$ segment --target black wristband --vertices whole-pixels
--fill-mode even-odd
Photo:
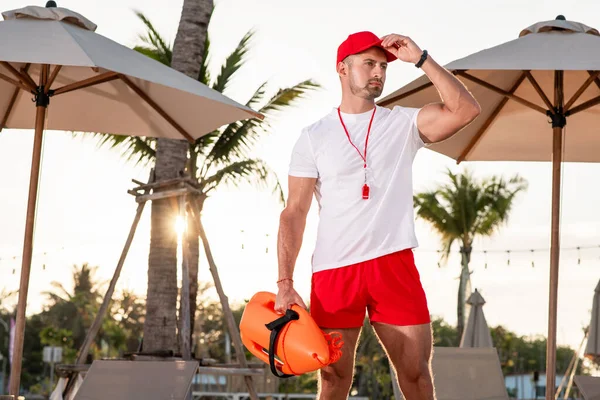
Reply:
[[[422,54],[420,59],[415,65],[416,68],[421,68],[421,67],[426,60],[428,56],[428,54],[427,50],[424,50]]]

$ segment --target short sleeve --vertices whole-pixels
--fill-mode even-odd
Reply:
[[[293,149],[288,172],[290,176],[309,178],[318,178],[318,171],[315,160],[313,151],[307,129],[303,129],[301,134],[295,144]]]
[[[428,145],[422,140],[418,127],[417,121],[418,115],[422,108],[401,107],[397,106],[401,114],[405,115],[408,121],[407,122],[408,133],[415,153],[421,148]]]

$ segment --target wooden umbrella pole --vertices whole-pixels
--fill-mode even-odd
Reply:
[[[10,381],[10,394],[17,396],[19,393],[23,351],[27,298],[32,257],[35,218],[41,158],[44,125],[47,108],[47,102],[42,99],[38,99],[36,111],[36,115],[35,130],[28,200],[22,262],[15,328],[13,357],[12,357]],[[40,87],[44,82],[44,73],[40,74]]]
[[[546,400],[554,400],[556,375],[556,350],[557,316],[558,280],[559,270],[560,242],[560,207],[562,154],[563,136],[563,129],[566,123],[562,109],[564,100],[563,83],[563,71],[555,71],[555,116],[553,116],[553,146],[552,169],[552,194],[551,239],[550,275],[549,284],[549,304],[548,331],[546,361]]]

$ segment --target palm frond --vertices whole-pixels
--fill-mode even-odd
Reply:
[[[419,193],[413,197],[417,216],[430,223],[442,238],[443,248],[443,259],[446,260],[448,258],[452,243],[461,236],[462,231],[459,223],[456,219],[448,205],[441,202],[438,196],[448,194],[444,191],[434,192],[429,192]]]
[[[166,65],[170,65],[170,60],[167,59],[164,54],[158,52],[153,48],[145,46],[142,46],[138,45],[132,49],[154,60]]]
[[[295,101],[300,99],[309,91],[319,87],[319,85],[309,80],[300,83],[290,88],[280,90],[259,111],[267,117],[264,122],[257,119],[250,119],[240,122],[236,122],[228,125],[220,135],[207,156],[205,170],[207,170],[209,165],[214,162],[223,163],[231,162],[234,159],[247,158],[247,152],[261,135],[267,132],[269,126],[267,118],[273,117],[273,113],[292,106]],[[260,92],[265,89],[262,84],[253,97],[261,96]]]
[[[489,236],[507,220],[510,211],[514,203],[515,196],[527,187],[525,181],[516,176],[507,181],[495,176],[481,180],[476,179],[471,172],[467,170],[459,174],[455,174],[447,169],[446,175],[449,182],[440,186],[437,190],[418,194],[414,196],[414,200],[417,216],[430,223],[441,237],[445,260],[449,256],[450,247],[455,240],[459,240],[466,246],[470,246],[475,236],[480,235]]]
[[[210,38],[207,32],[204,47],[204,56],[203,54],[201,69],[200,69],[198,81],[199,81],[208,87],[211,80],[211,76],[208,67],[210,64]]]
[[[99,138],[98,147],[108,147],[112,149],[121,149],[123,154],[129,161],[133,161],[137,165],[146,165],[155,160],[156,154],[155,147],[156,139],[152,138],[147,138],[135,136],[116,135],[101,133],[96,133],[93,135]]]
[[[190,150],[196,154],[198,159],[205,158],[200,156],[206,156],[210,149],[210,146],[214,144],[220,135],[220,132],[217,130],[214,131],[202,136],[195,140],[194,144],[191,145]]]
[[[477,234],[486,235],[492,235],[502,224],[507,222],[509,214],[514,204],[515,197],[521,192],[527,189],[527,183],[517,175],[506,181],[501,178],[494,177],[490,180],[484,183],[485,191],[485,213],[482,213],[482,217],[475,228]]]
[[[171,44],[167,44],[166,42],[154,27],[150,20],[140,11],[135,11],[136,16],[141,20],[147,29],[146,35],[139,35],[139,39],[150,46],[143,46],[143,48],[155,53],[151,57],[161,62],[166,65],[170,65],[172,60],[172,48]]]
[[[319,89],[321,86],[312,80],[306,80],[291,87],[280,90],[258,111],[263,114],[272,116],[275,112],[280,111],[292,105],[296,101],[304,97],[304,95],[313,90]]]
[[[263,187],[270,183],[270,179],[274,179],[276,182],[274,186],[274,193],[277,192],[281,201],[285,201],[281,185],[274,172],[260,159],[247,159],[228,164],[203,181],[204,183],[203,192],[206,194],[215,189],[221,184],[230,184],[236,186],[243,182],[245,182]]]
[[[58,302],[63,301],[61,302],[66,302],[71,301],[74,297],[62,284],[56,281],[51,281],[51,285],[61,293],[57,293],[48,291],[42,293],[50,297],[53,301]]]
[[[266,86],[268,85],[268,81],[263,82],[251,97],[249,101],[246,104],[247,107],[252,108],[256,107],[256,106],[262,102],[266,93]]]
[[[248,31],[238,44],[236,48],[226,59],[221,68],[221,70],[212,87],[215,90],[221,93],[225,92],[231,79],[244,63],[244,58],[249,49],[249,43],[254,34],[253,31]]]

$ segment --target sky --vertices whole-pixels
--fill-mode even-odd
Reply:
[[[334,68],[336,47],[353,31],[370,30],[381,36],[392,32],[409,36],[441,64],[516,38],[522,29],[541,20],[553,19],[559,14],[593,27],[600,27],[600,3],[589,1],[518,1],[404,2],[383,0],[376,3],[345,0],[286,2],[271,0],[218,0],[210,25],[212,74],[248,30],[255,30],[248,61],[225,94],[242,104],[261,83],[268,80],[270,93],[311,78],[323,86],[277,119],[253,152],[274,170],[285,188],[290,152],[302,128],[320,118],[340,102],[340,87]],[[53,280],[71,286],[71,267],[86,262],[98,267],[97,276],[105,282],[111,278],[135,214],[136,202],[126,191],[134,186],[132,179],[147,181],[149,166],[135,165],[122,157],[117,150],[99,147],[96,139],[85,135],[74,138],[68,133],[52,131],[45,136],[28,312],[39,311]],[[530,183],[527,192],[518,197],[508,222],[493,237],[475,240],[471,266],[473,287],[478,288],[487,302],[484,309],[489,325],[502,325],[528,338],[547,333],[551,171],[549,163],[477,162],[458,165],[447,157],[423,148],[416,157],[413,171],[415,191],[433,189],[443,181],[446,167],[456,172],[469,168],[478,176],[519,174]],[[277,274],[276,240],[281,204],[269,190],[244,185],[219,189],[206,203],[203,219],[226,292],[233,303],[240,303],[259,290],[275,291]],[[597,207],[599,164],[565,164],[563,168],[561,253],[557,341],[561,345],[578,346],[589,321],[593,294],[600,275],[600,211]],[[0,291],[18,288],[33,135],[31,130],[6,130],[0,132]],[[137,36],[144,31],[133,10],[142,11],[171,43],[175,37],[183,1],[127,0],[80,1],[61,0],[58,5],[79,12],[98,25],[96,32],[129,47],[139,43]],[[417,235],[421,246],[414,252],[432,314],[456,323],[456,297],[460,259],[455,255],[438,267],[440,240],[427,224],[417,220]],[[150,211],[148,207],[139,226],[117,288],[131,290],[143,296],[146,292]],[[310,288],[310,262],[318,221],[317,207],[314,203],[308,218],[303,244],[296,267],[295,280],[298,291],[307,300]],[[384,96],[418,78],[421,72],[409,64],[390,63]],[[3,0],[3,11],[28,5],[24,1]],[[205,260],[200,260],[200,280],[211,280]]]

